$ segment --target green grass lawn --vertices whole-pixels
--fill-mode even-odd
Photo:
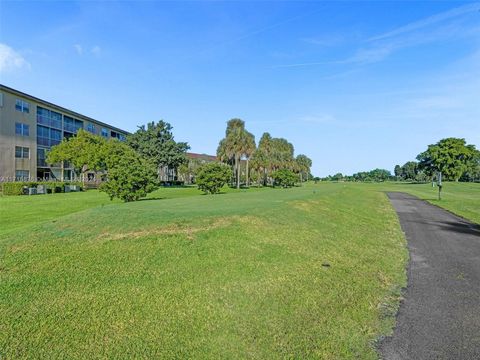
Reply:
[[[74,359],[97,358],[269,358],[376,359],[374,343],[379,336],[390,331],[401,288],[405,283],[406,247],[396,216],[384,194],[367,186],[350,186],[342,184],[319,184],[291,189],[268,189],[257,191],[234,191],[214,196],[202,196],[194,189],[162,189],[150,196],[151,200],[130,203],[110,202],[104,194],[92,191],[87,193],[0,198],[1,220],[0,249],[0,358],[70,358]]]
[[[467,219],[480,224],[480,183],[466,183],[444,182],[442,190],[442,199],[438,201],[438,188],[434,187],[430,184],[413,184],[391,183],[372,185],[380,190],[397,191],[406,192],[416,196],[433,204],[444,208]]]

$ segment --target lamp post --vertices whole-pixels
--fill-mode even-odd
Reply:
[[[437,177],[438,193],[438,200],[441,200],[442,182],[442,173],[440,172],[438,172]]]

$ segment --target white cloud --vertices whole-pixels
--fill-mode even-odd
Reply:
[[[74,47],[78,55],[82,55],[83,53],[83,49],[82,45],[79,44],[75,44]]]
[[[445,12],[439,13],[429,17],[408,24],[383,34],[377,35],[367,40],[369,41],[375,41],[401,35],[415,31],[420,30],[426,27],[460,16],[470,13],[474,13],[480,11],[480,6],[477,2],[472,4],[470,4],[452,9]]]
[[[12,71],[19,69],[30,69],[30,64],[26,61],[22,55],[7,45],[0,43],[0,73]]]
[[[101,50],[100,46],[96,45],[91,49],[91,52],[92,54],[97,56],[100,55],[101,51]]]

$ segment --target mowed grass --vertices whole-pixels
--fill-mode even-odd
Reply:
[[[368,187],[339,184],[319,184],[299,188],[226,193],[214,196],[193,196],[195,189],[162,189],[165,193],[153,195],[154,200],[113,204],[102,194],[95,192],[38,197],[0,198],[1,213],[14,218],[30,211],[38,216],[32,226],[13,221],[14,231],[3,228],[0,237],[0,358],[10,359],[37,358],[114,358],[273,359],[277,358],[376,359],[375,341],[382,334],[388,333],[392,327],[401,289],[405,284],[406,247],[397,218],[385,195]],[[40,214],[34,208],[40,203],[50,215]],[[75,210],[69,206],[69,200],[78,201]],[[2,228],[10,224],[3,219]]]
[[[102,206],[100,207],[122,203],[116,198],[112,202],[106,194],[95,190],[91,190],[80,193],[54,194],[30,196],[0,196],[0,234],[15,230],[24,226],[28,226],[48,220],[56,219],[61,216],[68,214],[95,207]],[[172,187],[160,188],[147,196],[146,200],[155,200],[188,197],[203,194],[195,187]],[[243,188],[239,190],[226,187],[221,191],[227,193],[244,192]],[[248,191],[254,191],[267,190],[269,189],[253,188]]]
[[[429,202],[434,205],[442,207],[452,212],[476,223],[480,225],[480,183],[443,182],[442,199],[438,201],[438,187],[434,187],[430,184],[413,184],[389,183],[374,185],[381,191],[397,191],[409,193]]]

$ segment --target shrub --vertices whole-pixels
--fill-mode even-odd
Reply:
[[[293,172],[290,170],[286,169],[283,169],[276,171],[271,175],[274,180],[274,186],[276,185],[281,186],[285,188],[294,186],[295,183],[297,179],[297,175]]]
[[[203,164],[198,170],[196,177],[196,183],[199,189],[206,193],[214,194],[218,193],[223,186],[229,181],[232,176],[232,170],[226,165],[219,163],[212,163]]]
[[[54,193],[60,193],[64,192],[65,185],[75,185],[79,186],[81,192],[83,189],[83,185],[81,182],[73,181],[68,181],[64,182],[58,181],[40,181],[38,182],[8,182],[2,183],[2,191],[3,195],[23,195],[24,193],[23,188],[37,188],[39,184],[45,186],[47,193],[53,192]]]
[[[3,195],[22,195],[23,193],[23,187],[27,185],[23,182],[6,182],[2,184],[2,191]]]
[[[100,185],[99,190],[107,193],[110,197],[110,199],[117,198],[121,199],[126,202],[135,201],[145,196],[156,188],[157,183],[157,176],[156,171],[152,164],[143,159],[133,149],[122,143],[116,142],[109,143],[110,148],[106,159],[107,173],[107,181]]]

